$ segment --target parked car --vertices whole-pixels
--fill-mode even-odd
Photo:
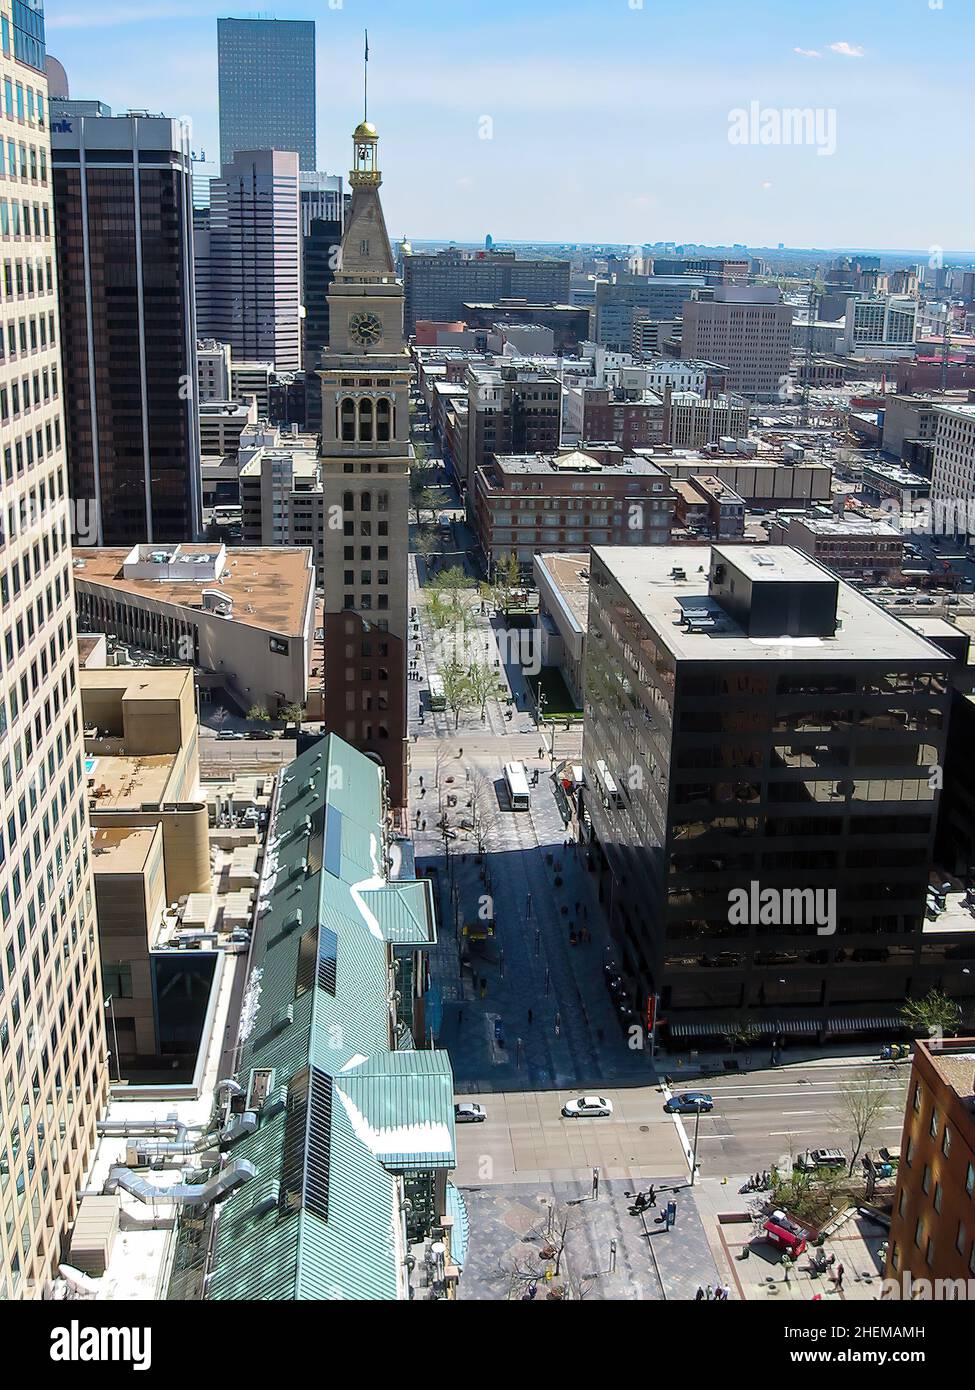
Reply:
[[[799,1171],[810,1172],[819,1169],[844,1169],[847,1165],[847,1159],[842,1150],[831,1148],[820,1148],[807,1151],[796,1158],[794,1165]]]
[[[474,1123],[486,1121],[487,1116],[486,1110],[481,1104],[473,1102],[456,1103],[454,1109],[455,1123]]]
[[[238,740],[242,740],[246,737],[243,732],[227,729],[221,729],[217,734],[217,739],[221,741]]]
[[[570,1118],[610,1116],[613,1112],[612,1102],[607,1098],[596,1096],[582,1096],[566,1102],[562,1109],[562,1116]]]
[[[807,1232],[795,1222],[788,1218],[784,1211],[776,1210],[763,1224],[762,1229],[767,1240],[778,1248],[785,1251],[794,1259],[798,1258],[807,1247]]]
[[[275,738],[275,734],[272,730],[266,729],[261,729],[257,730],[252,730],[248,732],[247,737],[253,740],[270,740]]]
[[[694,1091],[681,1093],[673,1095],[666,1101],[664,1108],[667,1113],[678,1113],[683,1114],[706,1113],[712,1111],[714,1106],[713,1097],[707,1093]]]

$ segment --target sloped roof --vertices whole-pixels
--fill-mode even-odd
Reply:
[[[237,1076],[244,1087],[253,1068],[274,1068],[271,1092],[284,1105],[266,1105],[257,1131],[234,1144],[233,1156],[254,1162],[258,1176],[225,1201],[218,1215],[208,1295],[211,1299],[394,1299],[401,1295],[401,1249],[394,1173],[405,1170],[454,1167],[453,1080],[445,1053],[391,1050],[389,994],[391,944],[424,944],[436,938],[428,884],[388,882],[384,865],[382,773],[375,763],[333,735],[298,758],[284,773],[267,855],[274,874],[255,942],[253,965],[261,970],[259,1006]]]

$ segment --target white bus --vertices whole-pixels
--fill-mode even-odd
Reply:
[[[526,771],[523,762],[515,761],[504,765],[504,776],[511,809],[515,811],[528,810],[530,805],[530,797],[529,784]]]
[[[444,684],[441,676],[432,672],[429,678],[429,703],[432,711],[442,711],[446,709],[446,700]]]
[[[622,796],[604,760],[597,760],[595,768],[602,796],[603,803],[606,808],[622,806]]]

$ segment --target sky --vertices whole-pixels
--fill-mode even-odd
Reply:
[[[116,109],[147,109],[192,118],[194,148],[217,158],[216,16],[317,20],[318,165],[330,174],[348,172],[352,130],[361,116],[363,29],[369,28],[370,117],[379,128],[385,212],[391,235],[420,239],[641,243],[665,242],[960,251],[975,246],[967,83],[975,30],[974,0],[500,0],[290,0],[272,10],[239,10],[211,0],[46,0],[48,48],[67,68],[72,97],[98,98]],[[802,142],[788,142],[791,110],[805,110]]]

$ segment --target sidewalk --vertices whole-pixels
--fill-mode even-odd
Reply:
[[[767,1046],[746,1048],[733,1053],[728,1049],[709,1051],[658,1046],[658,1070],[673,1077],[675,1089],[679,1089],[683,1080],[771,1070]],[[879,1047],[865,1054],[862,1039],[854,1042],[829,1044],[828,1053],[821,1047],[787,1047],[775,1070],[779,1071],[798,1066],[813,1068],[860,1067],[870,1064],[881,1064]],[[882,1062],[887,1066],[895,1065],[909,1073],[911,1057],[893,1062]],[[725,1061],[736,1062],[738,1067],[726,1068]]]
[[[739,1189],[749,1175],[739,1175],[726,1180],[704,1177],[695,1187],[695,1198],[714,1258],[739,1297],[752,1302],[783,1298],[793,1301],[865,1301],[879,1299],[888,1236],[880,1226],[857,1214],[850,1215],[825,1242],[822,1250],[836,1257],[832,1273],[842,1264],[845,1271],[841,1290],[829,1275],[814,1272],[811,1258],[819,1247],[810,1247],[795,1264],[785,1264],[781,1252],[760,1236],[769,1194],[740,1194]]]

